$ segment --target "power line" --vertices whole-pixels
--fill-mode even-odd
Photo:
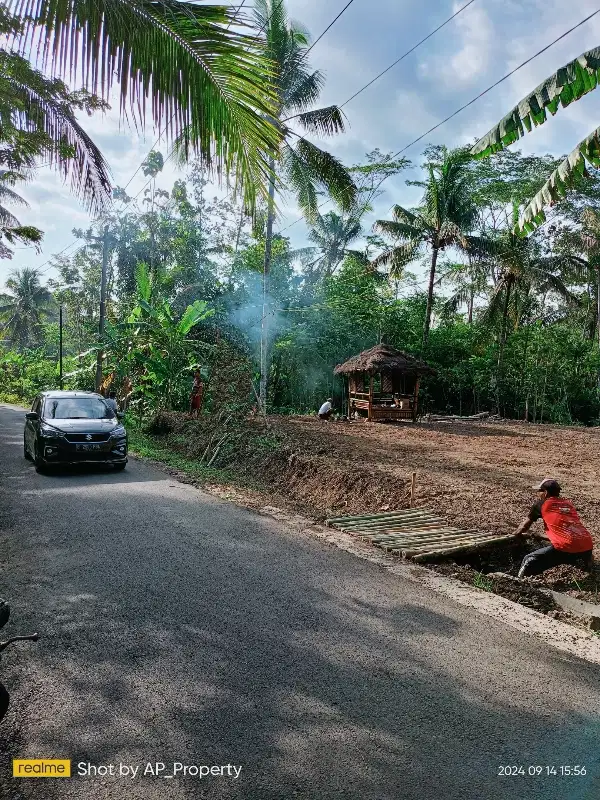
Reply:
[[[431,38],[453,20],[476,0],[470,0],[441,24],[395,61],[366,84],[341,105],[340,108],[343,108],[398,64],[417,49],[421,45]]]
[[[304,55],[307,56],[318,43],[334,25],[345,12],[354,1],[355,0],[349,0],[345,7],[343,8],[329,25],[313,43],[308,49]]]
[[[392,160],[404,153],[410,148],[476,102],[506,80],[563,39],[571,33],[586,23],[600,12],[600,8],[587,16],[578,23],[566,31],[508,73],[461,107],[437,124],[392,155]],[[279,231],[280,234],[297,224],[302,219],[298,219]],[[328,199],[318,207],[320,209],[330,201]]]
[[[560,41],[594,17],[600,12],[600,7],[582,20],[512,70],[460,108],[393,155],[394,158],[401,154],[466,109],[517,72],[522,68],[530,63],[539,56],[548,50]]]

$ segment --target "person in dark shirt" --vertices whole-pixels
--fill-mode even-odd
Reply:
[[[528,532],[532,524],[542,518],[544,525],[544,537],[551,543],[530,553],[523,559],[518,575],[520,577],[536,575],[559,564],[576,564],[581,561],[587,570],[591,570],[593,566],[593,541],[591,535],[583,525],[571,501],[560,497],[561,487],[555,479],[546,479],[536,488],[538,496],[527,517],[515,532],[516,537]]]

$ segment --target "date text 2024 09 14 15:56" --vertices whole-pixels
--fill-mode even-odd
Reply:
[[[587,772],[586,767],[582,765],[562,765],[558,766],[552,765],[530,765],[526,767],[522,765],[507,765],[498,767],[498,776],[506,777],[525,776],[530,776],[534,777],[541,776],[572,777],[585,776]]]

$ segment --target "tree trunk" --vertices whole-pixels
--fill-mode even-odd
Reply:
[[[267,404],[268,362],[269,341],[268,316],[268,303],[269,277],[271,264],[273,231],[275,212],[274,198],[275,194],[275,180],[274,176],[275,162],[272,157],[270,161],[271,176],[269,186],[269,198],[265,248],[265,254],[263,274],[263,293],[260,354],[260,371],[259,400],[260,412],[266,416]]]
[[[424,352],[427,345],[429,336],[433,304],[434,288],[437,261],[439,250],[437,243],[433,248],[431,266],[430,272],[426,312],[423,331],[422,350]]]
[[[474,297],[474,287],[472,283],[470,289],[470,294],[468,308],[468,324],[472,326],[473,319]]]
[[[500,413],[500,404],[502,384],[503,370],[504,352],[507,335],[508,315],[512,284],[512,278],[508,277],[506,284],[506,295],[502,315],[501,327],[498,358],[496,384],[498,413]]]
[[[596,320],[595,318],[596,337],[600,348],[600,265],[597,269],[596,296]]]

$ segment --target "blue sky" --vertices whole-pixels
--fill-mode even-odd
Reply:
[[[346,134],[327,141],[329,149],[348,164],[360,161],[369,150],[398,151],[597,8],[596,0],[519,0],[476,0],[463,13],[344,109],[349,120]],[[313,66],[323,71],[327,78],[320,105],[340,104],[463,5],[468,0],[356,0],[311,53]],[[423,148],[427,143],[463,144],[484,133],[524,95],[557,68],[585,50],[600,44],[600,13],[497,88],[404,154],[418,165]],[[44,168],[23,192],[31,207],[17,212],[23,223],[36,225],[45,232],[42,254],[37,255],[33,249],[17,249],[12,261],[0,261],[0,286],[13,267],[34,266],[48,270],[44,261],[73,242],[72,228],[85,226],[90,218],[54,173]],[[81,121],[102,150],[110,165],[114,184],[126,185],[158,136],[151,128],[143,134],[121,122],[115,110]],[[527,153],[567,153],[600,123],[600,89],[565,110],[521,141],[520,148]],[[291,17],[303,23],[316,38],[346,4],[347,0],[286,0]],[[419,196],[403,182],[417,173],[406,172],[387,184],[375,210],[375,216],[387,217],[391,203],[412,204]],[[306,227],[301,220],[286,232],[295,247],[306,243]],[[293,201],[282,208],[281,229],[300,218]],[[158,186],[169,189],[178,173],[168,164],[158,180]],[[127,190],[133,195],[146,183],[140,171]]]

